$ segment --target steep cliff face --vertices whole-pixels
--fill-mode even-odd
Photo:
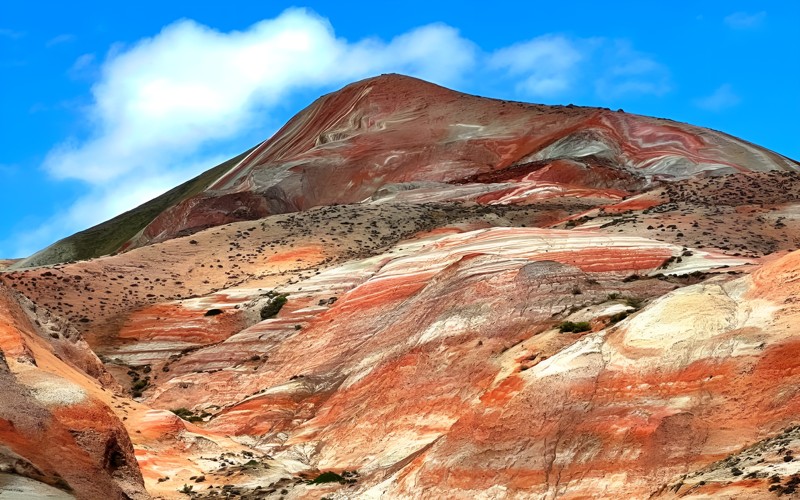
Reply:
[[[301,498],[529,498],[761,497],[775,493],[792,494],[800,483],[798,421],[800,242],[800,176],[796,163],[733,137],[683,124],[600,109],[527,105],[468,96],[410,78],[390,75],[355,83],[310,105],[268,141],[205,180],[207,188],[169,204],[120,254],[80,262],[0,272],[0,398],[14,403],[0,408],[0,470],[29,491],[51,485],[82,498],[159,496]]]

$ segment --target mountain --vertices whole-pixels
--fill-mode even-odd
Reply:
[[[703,172],[715,175],[734,172],[794,170],[796,162],[725,134],[680,123],[596,108],[536,105],[474,97],[402,75],[385,75],[355,83],[321,98],[293,118],[271,139],[136,209],[61,241],[15,266],[20,268],[96,257],[191,233],[217,225],[303,210],[322,205],[358,203],[366,200],[453,201],[517,204],[544,197],[542,192],[618,199],[661,179],[681,179]]]
[[[75,498],[503,498],[755,498],[794,493],[800,481],[800,393],[800,306],[800,164],[726,134],[671,121],[597,108],[534,105],[469,96],[401,75],[385,75],[352,84],[318,99],[265,142],[133,211],[61,241],[24,261],[0,264],[0,489]]]

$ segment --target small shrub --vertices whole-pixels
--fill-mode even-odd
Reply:
[[[585,332],[591,330],[591,326],[589,322],[576,322],[566,321],[558,324],[559,331],[562,333],[578,333]]]
[[[184,420],[190,422],[199,422],[203,420],[203,415],[195,415],[192,411],[182,407],[177,409],[171,410],[175,415]],[[206,416],[209,414],[205,414]]]
[[[287,296],[284,294],[280,294],[275,296],[271,298],[270,302],[263,306],[260,312],[260,316],[262,320],[265,320],[276,316],[281,309],[287,302]]]
[[[628,297],[624,299],[624,303],[630,307],[631,307],[637,310],[641,309],[641,308],[644,304],[644,300],[640,298],[634,297]]]
[[[343,483],[345,482],[345,479],[340,475],[334,472],[328,471],[324,472],[308,483],[311,484],[319,484],[336,482]]]
[[[628,316],[628,312],[624,311],[615,314],[609,317],[610,324],[614,324],[619,322],[627,318]]]
[[[148,378],[140,379],[134,382],[131,388],[133,392],[134,391],[140,392],[147,388],[149,385],[149,376]]]

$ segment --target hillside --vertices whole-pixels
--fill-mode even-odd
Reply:
[[[0,376],[5,382],[0,425],[0,479],[26,492],[57,490],[67,498],[646,498],[761,498],[794,493],[799,479],[800,369],[800,164],[726,134],[672,121],[595,108],[526,104],[469,96],[401,75],[385,75],[352,84],[318,99],[262,144],[139,208],[0,270]]]

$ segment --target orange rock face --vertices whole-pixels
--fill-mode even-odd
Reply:
[[[5,287],[0,286],[0,415],[0,462],[5,472],[12,472],[63,489],[79,498],[147,498],[129,437],[121,422],[103,401],[103,395],[112,396],[99,381],[110,378],[86,345],[75,336],[75,332],[45,331],[40,319],[31,322],[32,312],[23,310]],[[63,333],[71,333],[74,338],[63,338]]]
[[[800,166],[788,159],[726,135],[678,123],[597,109],[527,105],[468,96],[409,78],[391,75],[352,84],[315,102],[199,194],[162,211],[121,253],[92,260],[28,269],[15,264],[0,273],[0,472],[83,498],[201,497],[328,498],[750,498],[794,494],[800,482],[800,395],[800,306]]]

